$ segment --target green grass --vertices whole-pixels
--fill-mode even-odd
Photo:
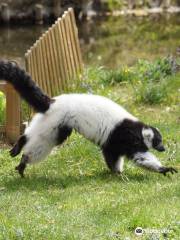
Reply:
[[[9,147],[1,147],[0,153],[0,240],[17,239],[64,239],[68,240],[81,239],[104,239],[133,239],[174,239],[178,240],[180,235],[180,217],[179,213],[180,205],[180,174],[165,177],[161,175],[143,170],[135,166],[129,161],[125,161],[125,170],[122,176],[113,175],[107,169],[104,162],[99,148],[78,135],[74,133],[63,146],[54,150],[47,160],[34,166],[29,166],[26,171],[26,178],[22,180],[13,168],[19,163],[19,158],[12,159],[8,153]],[[157,105],[147,105],[139,104],[135,101],[131,84],[123,82],[109,87],[98,82],[92,83],[90,80],[89,86],[94,93],[105,95],[126,107],[130,111],[143,121],[159,128],[162,133],[167,150],[165,153],[155,153],[166,166],[173,166],[180,170],[180,165],[179,161],[180,157],[179,145],[180,137],[180,124],[178,102],[177,100]],[[140,238],[135,236],[134,231],[136,227],[153,230],[160,233],[147,233]],[[169,86],[172,96],[174,91],[179,89],[179,76],[172,76],[173,84]],[[160,232],[164,229],[167,231],[167,237]],[[95,79],[94,73],[90,76]]]

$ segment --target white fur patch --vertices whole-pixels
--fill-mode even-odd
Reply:
[[[160,161],[159,161],[155,155],[149,152],[139,152],[135,154],[133,159],[136,163],[138,165],[142,167],[144,167],[154,171],[157,171],[158,172],[160,167],[162,167],[162,165]]]
[[[124,162],[124,157],[119,157],[119,158],[116,165],[116,169],[121,173],[123,172]]]
[[[142,133],[145,145],[149,148],[152,148],[152,143],[154,135],[154,134],[151,128],[143,128]]]

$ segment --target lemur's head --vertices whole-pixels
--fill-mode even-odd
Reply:
[[[162,142],[162,137],[160,133],[156,128],[149,126],[142,128],[142,134],[145,145],[149,148],[153,148],[159,151],[165,151],[165,149]]]

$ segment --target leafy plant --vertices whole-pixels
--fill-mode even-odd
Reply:
[[[167,58],[158,59],[153,62],[150,62],[146,60],[139,60],[137,64],[133,69],[134,69],[135,77],[136,75],[135,80],[133,84],[135,91],[136,101],[139,102],[149,104],[158,104],[167,101],[169,95],[168,90],[169,89],[168,84],[169,84],[168,80],[168,76],[172,75],[177,72],[179,65],[177,60],[171,57],[165,57]]]
[[[100,78],[102,83],[106,85],[112,85],[123,82],[127,82],[131,80],[134,76],[134,73],[130,71],[126,66],[125,68],[123,68],[115,70],[107,70],[107,69],[105,70],[103,75]]]
[[[176,60],[171,57],[168,57],[164,58],[160,58],[152,62],[145,60],[139,60],[136,66],[135,67],[135,72],[136,72],[139,79],[139,80],[144,81],[159,81],[169,75],[171,75],[176,72],[177,68],[177,64]]]
[[[135,97],[136,102],[148,104],[158,104],[163,102],[167,102],[171,93],[175,88],[171,91],[170,90],[172,85],[173,77],[178,70],[180,65],[179,63],[179,59],[175,59],[171,57],[167,57],[157,59],[152,62],[145,60],[139,60],[138,63],[131,67],[127,67],[127,66],[116,69],[110,69],[103,67],[95,67],[87,68],[84,74],[84,80],[82,84],[84,88],[90,92],[92,92],[92,88],[103,88],[107,86],[113,86],[120,83],[124,82],[129,83],[133,86]],[[176,101],[174,97],[173,101]]]
[[[157,104],[161,103],[166,100],[168,96],[167,91],[167,86],[166,82],[161,83],[157,83],[155,84],[152,82],[148,82],[145,84],[141,84],[137,89],[136,94],[136,98],[137,102],[139,102],[147,104]]]
[[[115,70],[108,69],[103,67],[99,67],[95,68],[90,68],[86,69],[85,75],[84,78],[85,81],[92,84],[99,84],[99,83],[105,86],[110,85],[114,85],[122,82],[126,82],[130,81],[134,78],[134,74],[130,69],[126,67],[122,68],[119,68]]]

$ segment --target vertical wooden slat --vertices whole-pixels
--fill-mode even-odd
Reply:
[[[35,70],[36,74],[36,78],[35,80],[36,82],[39,86],[40,87],[44,89],[43,86],[41,74],[40,68],[39,63],[40,65],[40,60],[39,45],[39,41],[40,40],[36,41],[33,47],[34,49],[34,54],[33,54],[35,61],[34,59],[36,66],[36,72]]]
[[[63,79],[63,75],[61,69],[62,69],[61,62],[58,57],[59,47],[56,41],[55,35],[56,33],[55,29],[57,28],[57,25],[54,24],[51,29],[51,33],[49,37],[49,41],[53,42],[52,43],[51,46],[51,53],[52,61],[54,65],[56,74],[55,82],[56,82],[57,89],[61,91],[62,92],[65,88],[64,82]],[[56,93],[58,93],[57,90]]]
[[[52,82],[54,78],[53,75],[54,77],[53,73],[51,59],[50,61],[49,45],[47,43],[48,34],[47,32],[43,35],[45,37],[43,38],[44,44],[44,49],[46,61],[46,66],[49,73],[49,77],[46,80],[46,82],[49,82],[46,84],[49,84],[50,90],[51,91],[47,93],[51,96],[53,96],[53,87],[54,89]]]
[[[71,19],[71,9],[69,9],[67,17],[67,21],[69,33],[71,45],[72,52],[73,56],[74,66],[74,71],[75,77],[78,77],[79,71],[80,70],[79,67],[79,62],[77,53],[76,48],[76,46],[75,41],[76,43],[75,37],[73,33],[73,27],[74,27],[72,22]]]
[[[65,79],[66,85],[68,88],[68,84],[70,79],[69,64],[67,56],[67,45],[65,41],[64,40],[64,36],[63,32],[64,32],[62,24],[62,19],[61,19],[58,24],[58,27],[59,35],[56,36],[59,37],[59,43],[61,48],[62,58],[61,58],[63,61],[63,67],[65,75]]]
[[[70,17],[72,25],[73,34],[74,36],[74,40],[76,48],[76,52],[78,57],[78,63],[80,71],[82,71],[83,67],[83,63],[82,58],[80,46],[78,35],[78,30],[76,24],[76,22],[73,9],[71,8],[68,9],[70,13]]]
[[[43,82],[47,83],[46,84],[47,91],[46,92],[50,95],[52,95],[52,86],[51,82],[53,77],[53,72],[47,58],[47,54],[45,40],[46,36],[47,35],[43,34],[41,41],[42,55],[43,70],[44,70]]]
[[[30,48],[29,59],[29,66],[31,74],[32,79],[34,79],[35,76],[34,71],[35,73],[34,68],[34,64],[32,54],[32,52]]]
[[[25,55],[25,61],[26,71],[29,73],[31,73],[30,68],[30,62],[29,58],[30,60],[29,55],[30,51],[29,49]]]
[[[64,39],[66,40],[67,46],[67,56],[70,66],[70,85],[72,82],[73,77],[74,79],[74,65],[72,53],[71,44],[69,33],[69,31],[67,21],[68,12],[65,12],[62,17],[62,22],[64,29]]]
[[[39,86],[39,87],[43,88],[44,91],[44,84],[42,82],[42,77],[41,68],[40,64],[41,66],[41,62],[40,47],[39,49],[40,44],[38,43],[41,41],[37,40],[39,41],[36,41],[35,46],[35,55],[37,63],[36,66],[36,70],[38,78],[37,77],[36,81]]]
[[[53,27],[54,33],[54,35],[57,48],[56,47],[57,55],[57,65],[59,66],[61,77],[62,75],[63,89],[66,90],[68,89],[68,83],[69,77],[70,79],[69,72],[67,70],[67,61],[65,53],[64,45],[63,40],[63,36],[61,26],[61,18],[59,18],[55,25],[54,29]]]
[[[50,92],[49,83],[48,85],[48,80],[47,81],[46,83],[46,79],[48,79],[48,73],[48,68],[46,64],[46,60],[44,54],[43,38],[42,36],[40,39],[39,45],[40,43],[39,48],[40,50],[41,64],[40,64],[42,76],[42,82],[44,86],[44,89],[46,93]]]
[[[69,22],[68,24],[69,18],[69,13],[67,12],[66,11],[62,18],[63,23],[65,28],[65,38],[67,42],[68,48],[68,57],[71,65],[70,69],[71,77],[71,83],[75,77],[75,66],[73,54],[73,51],[71,43],[70,31],[69,26]]]
[[[48,93],[48,89],[47,84],[45,80],[45,75],[44,68],[48,67],[44,65],[43,53],[42,42],[42,36],[39,40],[39,46],[38,48],[39,52],[38,50],[39,54],[39,62],[38,66],[40,70],[41,75],[41,79],[42,87],[46,93]]]
[[[66,63],[65,70],[67,71],[69,78],[68,77],[68,82],[70,82],[72,75],[71,64],[69,54],[68,45],[66,37],[66,33],[64,19],[63,17],[59,23],[60,23],[60,29],[62,32],[62,44],[64,48]]]
[[[37,83],[38,81],[38,76],[39,78],[38,74],[37,67],[38,64],[36,54],[37,48],[35,43],[32,49],[32,56],[34,63],[34,75],[35,73],[34,79]]]
[[[61,78],[59,70],[57,67],[57,55],[55,51],[54,52],[55,48],[54,41],[53,32],[52,28],[47,32],[46,37],[46,44],[47,48],[46,48],[49,53],[48,60],[49,58],[49,63],[51,67],[51,70],[53,74],[52,79],[52,85],[54,90],[53,91],[55,95],[58,93],[58,90],[62,90],[62,86],[58,83],[60,82],[59,78]]]

